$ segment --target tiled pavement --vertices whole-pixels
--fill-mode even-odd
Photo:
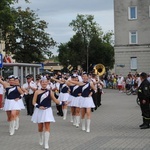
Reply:
[[[150,129],[143,130],[139,129],[139,125],[142,121],[140,109],[135,100],[137,96],[133,95],[128,96],[124,93],[120,93],[116,90],[104,89],[105,93],[102,96],[102,105],[97,110],[92,113],[91,126],[91,132],[87,133],[81,130],[81,127],[77,128],[73,126],[70,122],[70,110],[68,113],[67,120],[65,121],[60,117],[56,115],[56,110],[53,105],[53,109],[54,115],[56,122],[51,124],[51,135],[49,144],[50,146],[50,150],[150,150]],[[9,137],[8,128],[8,124],[6,120],[6,115],[4,111],[0,110],[0,150],[42,150],[43,148],[38,144],[38,140],[37,125],[31,122],[31,117],[26,115],[26,111],[24,109],[21,113],[20,118],[20,126],[19,130],[15,132],[15,135]]]

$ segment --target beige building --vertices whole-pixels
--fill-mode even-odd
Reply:
[[[48,60],[43,63],[44,64],[44,68],[43,68],[46,72],[46,70],[49,71],[53,72],[54,71],[59,71],[63,69],[63,66],[58,63],[60,62],[56,62]]]
[[[120,74],[127,75],[129,71],[130,72],[141,72],[143,71],[149,73],[150,71],[150,0],[143,0],[145,1],[139,0],[114,0],[114,10],[115,42],[115,73]]]
[[[5,55],[4,48],[5,50],[5,42],[1,40],[0,41],[0,53],[3,55]]]

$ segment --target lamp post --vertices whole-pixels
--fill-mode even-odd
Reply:
[[[70,62],[69,58],[67,61],[67,65],[69,65],[69,60]]]
[[[68,69],[70,60],[68,58],[67,63],[67,68],[66,72],[67,71],[67,69],[69,73],[69,69]]]
[[[89,64],[89,40],[87,40],[87,72],[88,74]]]
[[[0,28],[0,42],[1,44],[2,36],[2,30]]]
[[[88,72],[88,60],[89,62],[88,57],[89,57],[88,54],[89,53],[88,44],[87,45],[87,74]]]

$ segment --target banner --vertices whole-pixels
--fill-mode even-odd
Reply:
[[[3,57],[1,53],[0,55],[0,68],[4,67],[3,66]]]

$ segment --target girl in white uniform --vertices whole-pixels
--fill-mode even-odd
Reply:
[[[19,120],[20,110],[17,110],[16,113],[15,127],[16,130],[20,129],[19,128]],[[19,86],[24,93],[27,93],[27,90],[23,89],[20,85],[20,81],[18,76],[15,76],[14,86],[15,84],[15,86]],[[21,111],[23,109],[25,109],[24,102],[23,104],[23,100],[21,97],[18,101],[18,102],[20,106]]]
[[[10,126],[9,129],[10,135],[13,135],[15,132],[15,122],[17,115],[17,111],[20,110],[21,110],[19,103],[19,101],[23,96],[23,92],[19,86],[15,86],[14,80],[14,76],[13,75],[8,77],[8,83],[3,81],[0,78],[0,83],[3,84],[3,85],[6,90],[6,94],[5,92],[6,97],[4,106],[4,110],[5,110],[7,114],[8,120],[10,122]]]
[[[63,102],[64,104],[63,106],[62,104],[63,116],[63,120],[66,120],[67,114],[67,108],[68,104],[67,104],[69,96],[69,88],[66,83],[65,85],[65,81],[66,82],[64,78],[62,78],[59,80],[54,78],[50,78],[53,80],[60,83],[59,89],[60,93],[58,99],[59,100]]]
[[[56,99],[52,91],[48,90],[47,89],[48,81],[46,77],[41,77],[41,82],[40,80],[41,86],[42,88],[36,91],[35,91],[33,99],[33,104],[35,107],[35,109],[31,120],[35,123],[38,123],[39,140],[39,144],[42,145],[44,144],[44,148],[47,149],[49,149],[49,144],[48,144],[50,133],[50,122],[55,122],[55,121],[52,110],[51,105],[51,100],[58,104],[59,104],[63,103]],[[44,132],[44,139],[43,136],[43,130]],[[45,141],[42,140],[45,139]]]
[[[73,125],[76,125],[74,126],[79,127],[80,119],[80,100],[81,90],[81,86],[74,84],[70,83],[68,79],[67,85],[69,86],[70,90],[70,95],[68,99],[69,99],[69,103],[71,104],[69,104],[71,108],[72,118]],[[72,75],[71,78],[73,81],[78,81],[78,76],[74,75]]]
[[[80,85],[82,89],[81,90],[80,104],[81,110],[81,115],[82,129],[83,131],[90,132],[91,115],[91,108],[94,108],[95,107],[91,94],[92,96],[92,90],[95,90],[95,87],[93,83],[92,82],[88,82],[88,75],[87,73],[83,73],[82,77],[83,81],[83,82],[70,81],[70,82]],[[85,128],[85,114],[87,118],[86,122],[87,120],[87,128],[86,130]]]

